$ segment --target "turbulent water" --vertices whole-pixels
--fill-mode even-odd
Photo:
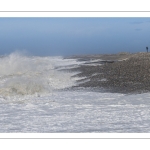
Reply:
[[[71,90],[70,87],[74,86],[80,78],[72,77],[77,73],[75,72],[68,71],[68,69],[76,67],[85,62],[80,62],[75,59],[63,59],[63,57],[47,57],[27,56],[17,53],[13,53],[7,56],[0,57],[0,129],[0,133],[9,132],[23,132],[21,133],[30,132],[45,132],[49,133],[56,132],[64,132],[62,133],[71,132],[106,132],[104,133],[113,132],[150,132],[150,93],[133,95],[129,95],[114,93],[108,93],[98,92],[88,89],[81,89]]]

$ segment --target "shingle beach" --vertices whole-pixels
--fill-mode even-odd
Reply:
[[[150,90],[150,53],[132,53],[134,54],[126,53],[119,53],[121,54],[103,55],[97,55],[77,56],[73,56],[70,58],[77,58],[79,62],[80,61],[85,61],[85,63],[84,64],[79,66],[78,68],[72,69],[72,71],[79,71],[81,72],[75,76],[86,77],[85,79],[79,81],[78,87],[90,88],[94,88],[102,90],[102,89],[107,92],[124,93],[128,94],[133,93],[138,93],[149,92]],[[91,61],[90,63],[88,62]]]

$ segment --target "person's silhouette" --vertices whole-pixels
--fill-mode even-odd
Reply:
[[[147,53],[148,51],[148,47],[146,47]]]

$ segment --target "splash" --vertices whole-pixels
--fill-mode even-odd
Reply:
[[[71,64],[76,64],[76,60],[65,60],[61,57],[50,57],[26,56],[16,52],[4,57],[0,57],[0,95],[2,96],[6,96],[27,95],[31,95],[35,94],[48,93],[54,91],[52,90],[62,89],[70,87],[74,85],[76,79],[70,77],[74,74],[70,72],[60,71],[55,68],[67,66]]]

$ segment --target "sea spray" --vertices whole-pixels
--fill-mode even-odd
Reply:
[[[62,89],[70,87],[74,85],[77,78],[72,78],[70,77],[76,73],[71,72],[61,71],[58,70],[62,67],[64,69],[65,66],[73,65],[77,63],[76,60],[64,60],[63,57],[46,57],[30,56],[26,56],[16,52],[7,56],[0,58],[0,95],[6,97],[6,96],[27,95],[39,94],[52,92],[53,90]],[[58,68],[59,66],[59,69],[55,69]]]

